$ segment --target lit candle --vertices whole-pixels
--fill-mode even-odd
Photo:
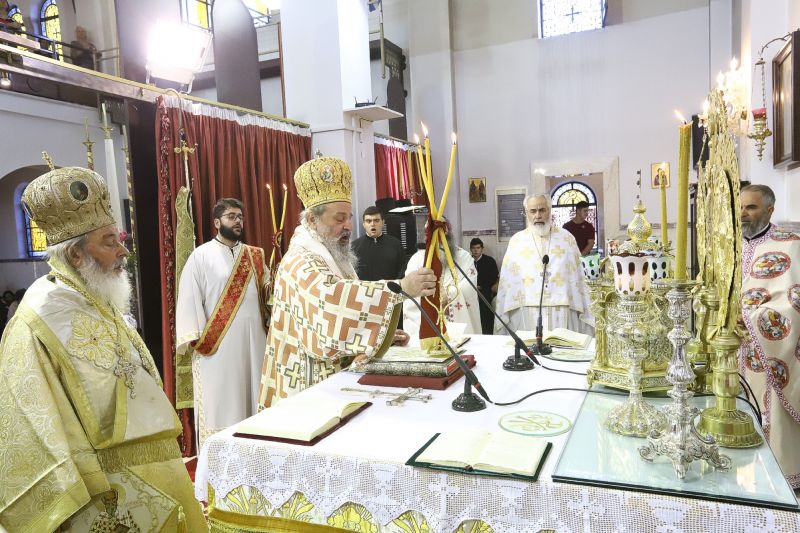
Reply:
[[[665,173],[659,177],[660,181],[660,193],[661,215],[661,239],[662,247],[665,252],[668,250],[668,239],[667,216],[666,176],[666,173]],[[666,165],[663,162],[660,168],[664,170]]]
[[[407,157],[407,166],[409,182],[409,188],[412,188],[413,178],[413,165],[411,148],[412,147],[408,146],[406,151]]]
[[[86,139],[88,142],[90,139],[89,128],[88,123],[88,119],[86,116],[84,120],[85,125],[85,129]]]
[[[269,200],[270,203],[271,217],[273,233],[277,231],[277,227],[275,210],[274,203],[273,195],[271,187],[268,183],[266,186],[268,190]]]
[[[423,174],[424,182],[429,204],[430,214],[434,220],[438,220],[438,214],[436,209],[436,205],[434,197],[431,173],[430,144],[427,127],[422,123],[425,145],[424,157],[422,166],[424,170]]]
[[[106,103],[102,102],[101,106],[103,123],[103,127],[106,128],[108,127],[107,113],[106,108]]]
[[[288,191],[286,183],[282,184],[283,190],[283,199],[282,210],[279,228],[279,232],[283,230],[287,207],[287,199]]]
[[[689,154],[691,139],[691,131],[692,125],[684,122],[679,129],[679,153],[677,190],[678,198],[677,213],[675,259],[675,280],[686,280],[686,264],[687,244],[688,220],[688,182],[690,159]]]
[[[446,204],[453,177],[457,148],[457,138],[454,132],[452,134],[452,142],[450,164],[449,163],[448,175],[444,191],[438,211],[438,213],[444,213],[444,209]]]

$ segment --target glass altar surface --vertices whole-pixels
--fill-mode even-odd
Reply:
[[[719,448],[732,459],[732,468],[728,471],[716,471],[703,461],[692,462],[683,481],[678,478],[669,459],[661,456],[651,464],[640,457],[638,448],[646,444],[646,438],[628,437],[612,433],[604,427],[603,423],[609,410],[625,400],[625,396],[614,396],[603,394],[587,394],[552,476],[553,481],[607,487],[611,487],[683,497],[701,498],[728,503],[737,503],[784,510],[800,511],[800,507],[773,454],[766,444],[754,448],[744,449]],[[691,402],[702,409],[714,403],[714,396],[693,397]],[[671,400],[666,397],[646,397],[647,401],[661,408]],[[751,412],[750,406],[738,399],[738,408],[746,412]]]

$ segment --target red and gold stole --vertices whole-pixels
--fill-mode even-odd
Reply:
[[[251,276],[256,275],[256,284],[259,296],[259,307],[264,318],[264,301],[266,286],[264,279],[264,254],[263,249],[242,244],[243,248],[237,259],[221,296],[199,339],[193,345],[194,352],[207,356],[215,354],[221,341],[231,324],[244,298]]]

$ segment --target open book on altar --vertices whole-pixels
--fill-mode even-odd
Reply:
[[[551,443],[533,437],[504,432],[492,432],[469,430],[438,433],[407,461],[407,465],[466,472],[478,474],[524,478],[532,481],[536,480],[551,448]]]
[[[309,389],[300,394],[283,399],[273,406],[239,423],[236,427],[235,437],[253,438],[267,440],[272,440],[297,444],[312,445],[331,433],[372,404],[366,401],[355,401],[350,398],[343,398],[329,393]]]
[[[580,333],[564,328],[556,328],[552,330],[544,330],[542,338],[543,342],[555,347],[561,347],[575,349],[587,349],[592,340],[592,336],[587,334]],[[516,333],[528,345],[533,345],[536,341],[535,331],[520,331]]]

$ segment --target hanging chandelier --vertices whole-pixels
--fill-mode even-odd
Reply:
[[[762,160],[767,138],[771,136],[773,132],[769,129],[767,116],[766,97],[765,68],[764,51],[773,43],[778,41],[785,42],[792,34],[788,34],[771,40],[762,46],[759,52],[759,58],[755,63],[754,68],[760,68],[761,76],[762,101],[760,107],[752,110],[753,122],[753,129],[746,136],[753,140],[755,146],[758,159]]]

